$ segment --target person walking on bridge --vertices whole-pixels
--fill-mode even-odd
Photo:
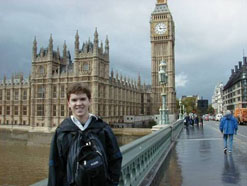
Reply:
[[[236,136],[238,128],[238,124],[237,120],[233,117],[230,110],[227,110],[225,115],[221,120],[219,130],[220,128],[221,133],[223,133],[224,145],[224,154],[225,152],[226,154],[228,145],[227,141],[229,138],[229,153],[233,152],[232,151],[233,141],[233,137],[234,133]]]

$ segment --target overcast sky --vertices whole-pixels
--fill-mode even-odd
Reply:
[[[144,83],[144,80],[148,85],[151,81],[151,56],[150,33],[150,16],[155,7],[156,0],[44,0],[40,1],[36,0],[0,0],[0,79],[2,79],[5,73],[9,78],[13,72],[23,72],[26,77],[31,72],[31,56],[33,39],[36,36],[38,44],[38,52],[41,47],[47,47],[50,35],[52,33],[54,49],[59,47],[61,52],[65,40],[73,57],[74,52],[74,38],[77,29],[80,37],[80,45],[89,38],[93,41],[93,36],[96,26],[99,34],[99,39],[104,42],[107,34],[110,42],[110,68],[136,80],[139,72]],[[176,89],[178,99],[182,95],[198,95],[211,101],[211,99],[215,86],[220,82],[226,83],[231,73],[231,69],[241,61],[245,52],[247,55],[247,0],[168,0],[168,5],[173,17],[175,24],[175,37]]]

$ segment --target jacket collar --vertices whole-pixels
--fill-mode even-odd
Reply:
[[[74,132],[80,130],[80,128],[72,121],[71,117],[66,118],[59,126],[58,129],[61,131],[65,132],[69,132],[74,131]],[[88,126],[85,130],[91,129],[102,128],[105,126],[105,125],[102,119],[100,119],[100,118],[93,115],[91,115],[91,121],[88,125]]]

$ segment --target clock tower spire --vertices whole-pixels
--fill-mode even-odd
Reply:
[[[159,109],[162,103],[161,97],[161,93],[162,89],[160,85],[158,75],[159,69],[159,65],[162,60],[166,60],[167,68],[166,72],[168,76],[168,80],[166,90],[167,98],[166,103],[167,101],[167,106],[170,115],[175,113],[176,103],[175,80],[175,60],[174,56],[175,36],[175,28],[173,19],[167,4],[167,0],[157,0],[154,10],[151,15],[150,26],[151,53],[152,60],[151,65],[152,63],[152,101],[153,105],[152,112],[154,114],[159,114]]]

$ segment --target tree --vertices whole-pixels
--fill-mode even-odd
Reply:
[[[211,103],[208,107],[208,113],[212,115],[216,114],[215,113],[215,111],[213,107],[212,108],[212,104]]]
[[[195,113],[197,112],[196,103],[196,98],[194,97],[187,97],[182,99],[182,103],[184,106],[187,113],[191,113],[191,112]]]
[[[179,113],[180,108],[179,104],[179,100],[177,98],[176,100],[176,104],[175,113]]]

